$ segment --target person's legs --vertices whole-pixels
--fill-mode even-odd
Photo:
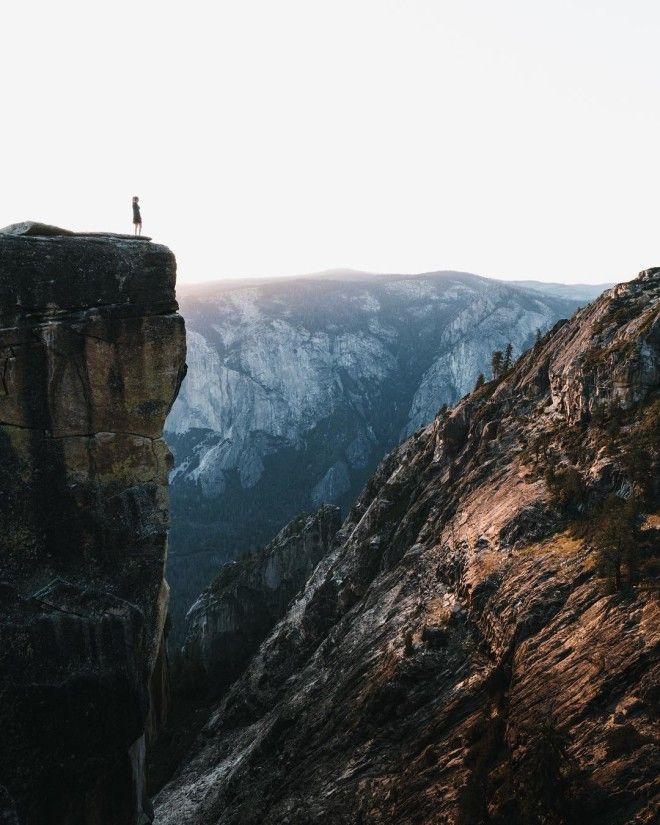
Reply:
[[[140,222],[138,225],[138,235],[141,235],[142,229],[142,225]]]

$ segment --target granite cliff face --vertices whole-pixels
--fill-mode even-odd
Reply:
[[[29,825],[125,825],[148,821],[150,804],[143,796],[145,740],[167,709],[163,636],[168,600],[164,571],[169,519],[167,477],[172,462],[161,432],[185,371],[185,331],[175,298],[175,260],[169,249],[131,236],[79,235],[29,222],[0,231],[0,700],[0,787],[8,821]]]
[[[449,272],[412,276],[374,276],[339,272],[322,277],[205,285],[183,291],[180,297],[188,326],[189,372],[166,425],[167,438],[176,458],[172,479],[172,505],[175,516],[170,564],[174,609],[186,609],[224,561],[265,542],[300,512],[313,510],[325,502],[349,508],[382,457],[404,437],[432,420],[442,403],[454,403],[473,387],[479,371],[489,375],[491,354],[511,341],[516,355],[532,344],[537,329],[548,330],[559,318],[570,316],[582,301],[540,293],[464,273]]]
[[[366,486],[336,538],[335,548],[320,562],[305,589],[219,704],[175,777],[156,799],[160,825],[355,823],[452,825],[562,823],[650,824],[658,813],[658,702],[660,630],[657,594],[659,511],[660,268],[616,288],[551,331],[499,380],[490,382],[411,437],[385,459]],[[622,531],[612,514],[628,512],[636,507]]]
[[[330,552],[334,538],[341,525],[339,508],[327,505],[312,515],[302,515],[290,523],[261,551],[224,566],[209,588],[205,590],[191,608],[186,617],[186,655],[198,658],[205,672],[209,692],[217,696],[238,676],[270,630],[285,613],[292,600],[304,586],[319,562]]]

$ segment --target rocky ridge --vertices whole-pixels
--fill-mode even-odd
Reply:
[[[658,435],[660,368],[660,268],[619,286],[556,327],[500,380],[490,382],[409,438],[380,464],[340,530],[334,550],[321,561],[303,592],[220,703],[174,779],[155,802],[159,823],[275,824],[332,823],[428,823],[452,825],[559,823],[651,824],[658,810],[658,701],[660,628],[653,564],[658,550]],[[629,587],[614,589],[604,585],[602,562],[612,563],[588,528],[604,510],[634,497],[638,504],[639,538],[627,559]]]
[[[217,696],[238,676],[270,630],[285,613],[292,600],[304,586],[319,562],[330,552],[334,538],[341,525],[340,509],[326,504],[313,515],[302,515],[290,523],[260,552],[229,563],[222,568],[210,587],[205,590],[191,608],[186,617],[186,656],[199,660],[205,673],[208,690]]]
[[[129,825],[150,821],[150,804],[144,795],[144,744],[166,713],[164,629],[169,594],[164,572],[167,542],[169,450],[162,437],[163,426],[185,372],[185,331],[175,298],[175,260],[168,248],[131,237],[98,234],[76,235],[60,228],[26,222],[0,231],[0,762],[0,796],[6,821],[29,825]]]

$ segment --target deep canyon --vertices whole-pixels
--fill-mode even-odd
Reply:
[[[657,596],[659,532],[660,268],[609,291],[567,321],[560,321],[507,371],[438,415],[389,454],[370,478],[334,540],[333,546],[241,675],[212,708],[207,722],[155,804],[159,823],[185,823],[394,823],[531,825],[535,823],[652,823],[658,810],[659,609]],[[225,596],[210,589],[190,631],[211,651]]]
[[[660,269],[649,269],[586,304],[584,295],[539,291],[538,285],[497,283],[462,272],[374,278],[347,272],[277,283],[200,287],[183,298],[180,314],[175,293],[175,256],[166,247],[126,235],[80,234],[29,222],[0,230],[0,821],[9,825],[649,825],[656,820],[659,802]],[[147,767],[175,727],[181,693],[170,681],[172,653],[181,674],[199,679],[194,723],[155,789]],[[179,637],[169,636],[169,589],[166,577],[171,481],[174,552],[167,568],[181,605],[191,596],[195,604]],[[489,357],[511,341],[514,356],[492,377]]]
[[[453,404],[473,388],[480,371],[490,378],[492,352],[512,344],[514,358],[530,346],[537,336],[605,289],[601,287],[544,285],[533,282],[508,283],[461,272],[434,272],[417,275],[375,275],[345,269],[305,277],[239,280],[183,286],[178,293],[188,332],[188,375],[166,424],[166,437],[176,460],[170,483],[173,518],[168,567],[172,590],[172,615],[179,638],[183,615],[223,563],[264,545],[290,520],[325,503],[339,506],[345,515],[384,455],[415,430],[429,423],[443,404]]]

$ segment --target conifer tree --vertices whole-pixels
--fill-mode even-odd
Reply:
[[[502,351],[497,350],[492,353],[492,359],[491,363],[493,379],[496,379],[500,377],[502,373],[503,363],[503,355]]]
[[[473,391],[477,390],[484,385],[485,381],[485,377],[483,373],[479,373]]]
[[[512,363],[512,358],[513,348],[511,342],[509,342],[506,347],[504,357],[504,361],[502,371],[506,372],[511,369]]]
[[[628,584],[632,585],[635,581],[639,564],[639,541],[637,523],[637,507],[634,499],[624,500],[615,495],[610,495],[605,502],[596,520],[592,534],[592,540],[596,549],[601,575],[607,580],[614,591],[620,590],[622,586],[622,567],[626,565],[628,576]]]

